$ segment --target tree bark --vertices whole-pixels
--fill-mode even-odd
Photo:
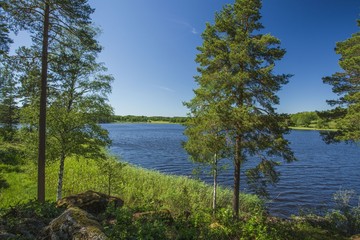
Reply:
[[[108,194],[110,197],[111,193],[111,184],[112,176],[110,173],[108,176]]]
[[[233,199],[233,212],[234,218],[238,218],[239,214],[239,207],[240,179],[241,159],[241,145],[240,147],[241,142],[241,138],[238,136],[237,138],[236,136],[235,148],[234,167],[234,180]]]
[[[45,3],[43,29],[42,57],[41,82],[40,86],[41,90],[40,97],[39,135],[38,161],[38,200],[41,204],[45,202],[45,170],[46,154],[45,156],[46,150],[46,117],[47,95],[47,83],[48,61],[48,53],[49,31],[49,22],[50,8],[49,4],[46,0]]]
[[[212,203],[213,207],[213,214],[215,214],[216,210],[217,191],[217,181],[218,171],[218,167],[217,154],[215,154],[214,159],[214,164],[213,181],[213,205]]]
[[[58,179],[57,196],[56,200],[60,200],[62,197],[63,178],[64,172],[65,155],[66,154],[62,154],[61,156],[60,163]]]

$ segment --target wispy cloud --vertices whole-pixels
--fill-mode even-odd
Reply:
[[[156,86],[157,88],[165,91],[174,93],[176,91],[172,89],[164,86]]]
[[[195,35],[198,34],[198,33],[195,27],[194,27],[189,23],[188,22],[179,20],[171,19],[171,21],[188,29],[191,33]]]

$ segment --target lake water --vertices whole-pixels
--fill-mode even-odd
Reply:
[[[317,131],[292,131],[287,137],[298,161],[280,166],[281,178],[276,187],[271,187],[270,201],[268,205],[269,210],[274,216],[287,217],[293,214],[297,214],[302,210],[322,211],[333,207],[333,194],[340,189],[353,189],[360,195],[360,146],[341,143],[330,145],[325,144]],[[187,139],[183,134],[184,126],[174,124],[105,124],[102,126],[109,131],[113,144],[110,150],[125,161],[144,168],[157,170],[164,173],[182,175],[192,177],[193,169],[197,166],[189,160],[187,153],[183,150],[181,143]],[[228,169],[223,171],[219,177],[219,183],[224,186],[232,187],[233,181],[233,170],[230,160]],[[240,190],[248,192],[243,176]],[[202,175],[201,179],[211,184],[211,176]]]

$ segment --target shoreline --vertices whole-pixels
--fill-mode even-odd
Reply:
[[[312,131],[331,131],[333,132],[338,130],[336,129],[332,129],[328,128],[330,129],[323,128],[325,129],[321,128],[317,128],[305,127],[295,127],[291,126],[291,127],[288,128],[292,130],[297,130]]]
[[[174,124],[183,125],[183,123],[179,123],[166,121],[148,121],[146,122],[115,122],[103,123],[106,124]],[[318,128],[306,127],[302,127],[290,126],[289,129],[293,130],[316,131],[337,131],[337,129],[325,128]]]

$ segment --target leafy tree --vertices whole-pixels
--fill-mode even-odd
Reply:
[[[202,46],[198,47],[199,53],[196,58],[196,62],[200,65],[198,69],[199,75],[194,78],[199,86],[195,91],[195,96],[187,105],[190,109],[192,117],[202,116],[202,111],[206,116],[208,112],[212,112],[216,115],[218,128],[226,133],[227,147],[231,149],[234,167],[233,208],[235,218],[239,213],[240,172],[243,163],[251,156],[257,157],[251,160],[259,159],[257,167],[250,171],[248,175],[255,182],[259,184],[274,183],[278,180],[278,173],[275,168],[279,157],[287,161],[294,161],[294,156],[288,145],[288,141],[283,138],[283,134],[288,130],[278,124],[285,121],[276,113],[273,105],[280,103],[276,93],[282,85],[287,83],[290,75],[277,75],[273,73],[275,62],[283,57],[286,51],[279,47],[280,41],[269,34],[261,34],[260,31],[263,27],[260,21],[261,0],[236,0],[233,5],[227,5],[216,15],[214,25],[208,24],[202,35],[203,41]]]
[[[105,74],[106,68],[101,64],[96,62],[97,50],[93,50],[79,45],[70,52],[67,48],[59,44],[57,49],[49,64],[52,80],[48,98],[47,131],[47,158],[50,160],[59,160],[60,162],[57,192],[57,199],[61,199],[62,195],[63,178],[66,158],[74,155],[78,155],[95,158],[106,158],[103,148],[110,144],[110,140],[108,136],[108,132],[98,125],[98,120],[102,117],[108,117],[112,116],[112,109],[107,102],[107,94],[111,92],[111,88],[112,76]],[[38,113],[36,106],[37,99],[34,99],[35,104],[30,104],[23,109],[23,121],[28,124],[27,138],[33,143],[34,133],[30,130],[36,128],[36,116]],[[75,40],[74,47],[77,41],[64,33],[64,38],[68,41]]]
[[[308,127],[314,122],[318,123],[319,118],[316,112],[298,112],[300,113],[293,114],[292,113],[290,118],[292,123],[296,126]]]
[[[38,175],[38,199],[41,203],[45,201],[45,165],[46,131],[47,88],[48,80],[48,72],[49,54],[54,50],[53,46],[57,41],[58,37],[65,32],[77,38],[80,45],[92,46],[96,45],[96,41],[88,30],[91,24],[90,14],[94,11],[89,5],[87,0],[24,0],[20,1],[16,0],[5,0],[1,2],[4,9],[8,14],[7,21],[18,29],[27,30],[30,32],[35,45],[41,46],[41,75],[40,88],[39,121]],[[62,44],[71,49],[72,45],[63,42]]]
[[[328,139],[339,140],[358,142],[360,141],[360,62],[360,32],[357,32],[348,39],[337,43],[335,50],[337,54],[341,55],[339,62],[339,64],[343,71],[334,73],[332,76],[324,77],[323,82],[332,86],[332,91],[340,97],[335,100],[328,100],[327,102],[332,106],[340,106],[336,111],[332,111],[325,115],[337,120],[337,128],[338,130],[335,134],[327,135]],[[360,20],[358,20],[358,25],[360,28]]]

